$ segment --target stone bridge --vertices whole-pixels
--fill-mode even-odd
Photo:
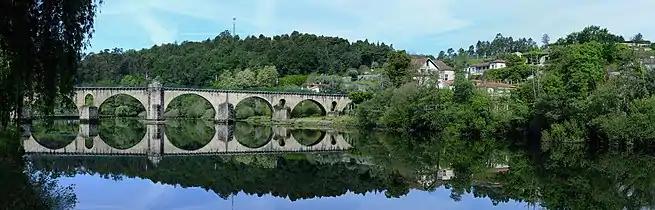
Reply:
[[[300,144],[286,128],[276,127],[272,128],[273,132],[265,145],[255,148],[248,147],[240,143],[233,134],[232,125],[222,124],[215,124],[215,132],[213,137],[207,144],[200,148],[195,150],[187,150],[174,146],[165,134],[163,124],[148,124],[145,135],[142,140],[132,147],[125,149],[121,149],[113,148],[102,140],[98,134],[98,130],[97,125],[91,124],[80,124],[79,132],[73,141],[69,144],[61,148],[53,149],[44,146],[37,141],[31,133],[28,125],[23,125],[24,136],[23,147],[27,154],[41,154],[60,155],[83,156],[89,155],[124,156],[146,156],[157,159],[162,156],[191,155],[195,156],[201,155],[236,154],[283,153],[306,152],[319,152],[344,151],[350,148],[351,144],[345,139],[343,135],[335,132],[326,131],[320,140],[311,145],[306,145]],[[92,141],[92,145],[85,144],[87,139]]]
[[[343,111],[352,101],[344,94],[326,94],[291,92],[247,91],[241,91],[210,89],[174,88],[160,86],[162,85],[155,82],[146,87],[76,87],[74,99],[80,115],[80,119],[85,120],[96,119],[98,115],[98,107],[109,98],[116,95],[121,94],[129,95],[139,101],[146,108],[146,119],[155,121],[163,119],[163,113],[172,101],[179,96],[189,94],[197,95],[203,98],[210,103],[215,112],[215,121],[228,121],[233,119],[233,108],[243,100],[249,98],[256,98],[263,99],[273,112],[273,119],[286,119],[290,118],[290,113],[293,108],[301,102],[307,100],[313,101],[317,104],[329,115],[336,115]],[[87,103],[87,99],[92,102]]]

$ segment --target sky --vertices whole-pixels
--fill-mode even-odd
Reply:
[[[350,40],[365,39],[393,44],[394,48],[406,50],[411,53],[438,54],[439,50],[466,48],[480,40],[492,40],[497,33],[514,37],[531,37],[539,43],[544,32],[550,35],[552,41],[573,31],[579,31],[586,26],[598,25],[627,38],[641,32],[646,40],[655,38],[655,28],[651,25],[655,17],[655,0],[633,0],[629,1],[611,0],[504,0],[500,1],[474,0],[325,0],[169,0],[109,0],[102,5],[95,24],[96,30],[87,53],[115,47],[126,49],[142,49],[165,43],[211,39],[223,30],[232,30],[232,17],[236,18],[236,34],[242,36],[263,34],[267,36],[290,33],[295,30],[304,33],[343,37]]]
[[[232,201],[222,199],[212,192],[199,188],[184,188],[177,186],[154,183],[149,180],[137,178],[125,178],[119,182],[102,178],[97,175],[76,175],[75,177],[59,179],[60,185],[65,186],[73,184],[78,203],[74,209],[81,210],[120,210],[124,209],[145,210],[189,210],[232,209]],[[528,209],[525,203],[502,203],[497,206],[493,206],[491,200],[484,198],[475,198],[469,194],[462,196],[462,201],[456,202],[449,197],[451,191],[441,188],[434,192],[412,191],[406,196],[400,198],[388,199],[382,194],[367,194],[366,196],[349,193],[339,197],[320,198],[292,201],[282,198],[265,195],[261,197],[246,195],[241,193],[234,197],[234,209],[281,210],[330,210],[334,209],[355,210],[381,209],[388,210],[403,210],[407,209],[420,210],[445,209],[460,210],[495,209],[499,210],[520,209]]]

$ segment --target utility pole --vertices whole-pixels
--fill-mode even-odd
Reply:
[[[232,35],[232,36],[236,36],[235,30],[236,22],[236,17],[233,16],[232,20],[233,20]]]

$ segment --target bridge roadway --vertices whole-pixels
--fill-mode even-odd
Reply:
[[[307,100],[315,102],[329,115],[336,115],[342,112],[352,101],[344,94],[332,94],[289,92],[249,91],[243,91],[208,89],[178,88],[164,87],[156,81],[145,87],[76,87],[74,99],[79,112],[80,119],[84,120],[95,119],[98,117],[97,109],[104,102],[111,97],[120,94],[128,95],[139,101],[146,108],[146,119],[155,121],[163,119],[162,114],[174,99],[182,95],[191,94],[200,96],[210,103],[215,112],[215,121],[228,121],[233,119],[234,107],[240,102],[245,99],[253,97],[263,99],[272,110],[274,119],[288,119],[293,108],[301,102]],[[92,102],[87,105],[87,99]]]
[[[279,153],[314,152],[344,151],[350,148],[351,144],[345,139],[343,135],[335,132],[327,131],[321,140],[312,145],[306,145],[300,144],[286,128],[276,127],[272,127],[273,133],[266,144],[257,148],[251,148],[244,145],[239,142],[232,133],[231,125],[223,124],[215,124],[215,132],[210,142],[201,148],[194,150],[187,150],[174,146],[165,134],[164,129],[164,125],[158,124],[148,124],[145,135],[142,140],[135,145],[127,149],[121,149],[113,148],[103,141],[97,133],[97,125],[89,124],[80,124],[79,132],[74,141],[64,147],[57,149],[51,149],[40,144],[34,137],[30,131],[29,125],[23,125],[24,136],[23,147],[27,154],[54,155],[87,156],[91,155],[94,156],[102,155],[111,156],[145,156],[156,159],[167,156],[194,155],[244,154]],[[89,148],[85,143],[87,138],[92,139],[93,143]]]

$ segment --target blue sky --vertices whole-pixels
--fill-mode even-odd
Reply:
[[[78,203],[75,209],[82,210],[120,210],[124,209],[145,210],[155,209],[162,210],[188,210],[231,209],[231,201],[222,199],[212,192],[199,188],[182,188],[178,186],[156,184],[151,181],[137,178],[126,178],[121,181],[115,181],[91,175],[78,175],[72,178],[60,178],[60,184],[64,185],[75,184],[75,192],[77,196]],[[527,205],[520,203],[502,203],[494,207],[488,198],[474,198],[470,195],[465,195],[460,202],[456,202],[449,198],[450,191],[443,189],[439,189],[435,192],[412,191],[406,196],[394,199],[388,199],[382,194],[369,194],[365,196],[352,194],[348,194],[338,197],[309,199],[292,202],[287,199],[266,195],[261,197],[240,194],[234,197],[235,209],[282,210],[304,210],[308,209],[321,210],[343,209],[360,210],[376,209],[401,210],[407,209],[420,210],[445,209],[458,210],[467,210],[488,209],[492,207],[499,210],[518,209],[526,209]]]
[[[655,28],[651,25],[654,17],[655,0],[633,0],[629,1],[609,0],[505,0],[501,1],[463,0],[332,0],[328,1],[310,0],[155,0],[108,0],[102,7],[95,24],[96,32],[91,42],[93,46],[86,51],[97,51],[107,48],[142,49],[157,44],[188,40],[202,40],[215,37],[219,32],[232,29],[232,17],[236,17],[236,31],[238,35],[274,35],[296,31],[355,39],[366,39],[393,44],[398,49],[405,49],[413,53],[437,54],[441,49],[467,47],[479,40],[490,40],[499,32],[507,36],[520,37],[532,37],[539,42],[543,33],[548,33],[552,40],[589,25],[599,25],[627,38],[639,32],[647,39],[655,38]]]

